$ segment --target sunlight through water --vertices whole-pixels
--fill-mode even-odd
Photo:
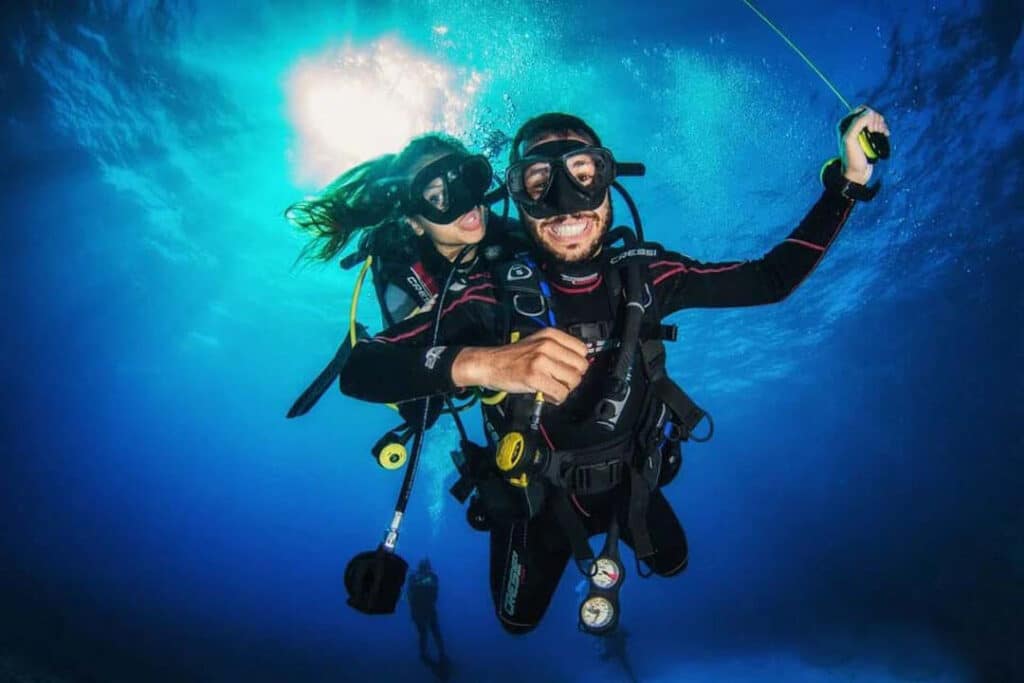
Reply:
[[[396,39],[385,38],[365,46],[349,45],[333,47],[301,61],[290,73],[287,82],[288,112],[298,137],[294,158],[296,179],[301,184],[324,184],[343,169],[383,153],[396,152],[413,136],[432,130],[442,129],[456,135],[465,129],[467,113],[484,78],[474,71],[462,76],[449,66],[419,54]]]

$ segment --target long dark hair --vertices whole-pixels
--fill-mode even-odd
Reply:
[[[294,203],[285,210],[286,219],[310,237],[297,260],[332,261],[359,232],[367,239],[371,253],[401,251],[411,251],[415,240],[412,231],[405,228],[401,219],[402,215],[393,203],[377,201],[369,190],[371,185],[380,178],[408,175],[411,169],[425,157],[456,153],[468,154],[466,147],[458,140],[446,134],[434,132],[413,138],[399,154],[386,154],[358,165],[343,173],[315,197]]]

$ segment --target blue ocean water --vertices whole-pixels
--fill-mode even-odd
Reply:
[[[282,219],[282,210],[356,161],[397,148],[414,133],[443,126],[478,148],[494,147],[530,115],[553,109],[584,115],[619,158],[645,161],[648,177],[628,180],[651,238],[703,260],[756,257],[787,233],[816,199],[818,168],[836,150],[834,123],[845,113],[832,94],[741,2],[562,3],[540,0],[385,2],[22,2],[0,8],[1,313],[0,681],[432,681],[419,659],[405,604],[391,617],[364,617],[347,607],[340,575],[349,557],[380,542],[401,477],[374,466],[367,449],[395,421],[388,408],[357,403],[332,392],[302,420],[285,421],[287,406],[330,357],[346,325],[354,272],[293,265],[303,241]],[[629,578],[623,597],[631,663],[641,681],[1024,681],[1024,510],[1022,237],[1024,137],[1020,0],[869,2],[828,7],[798,0],[764,0],[762,6],[853,102],[868,102],[886,114],[895,147],[877,201],[859,206],[825,261],[786,303],[762,308],[678,313],[680,340],[668,350],[671,373],[715,416],[717,436],[708,444],[686,446],[683,473],[666,491],[690,536],[690,568],[674,580]],[[524,638],[505,635],[493,615],[487,583],[487,537],[471,530],[448,490],[455,430],[444,422],[430,434],[398,551],[412,563],[428,554],[441,579],[440,618],[458,681],[628,681],[576,628],[577,577],[567,572],[543,624]],[[364,296],[361,318],[376,327],[376,305]]]

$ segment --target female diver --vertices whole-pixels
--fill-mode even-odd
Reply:
[[[357,248],[340,262],[344,269],[363,263],[354,293],[348,334],[328,366],[294,403],[287,417],[297,417],[309,411],[335,379],[357,340],[368,335],[365,327],[356,321],[356,302],[365,273],[370,270],[385,329],[413,313],[429,307],[460,253],[459,270],[473,271],[483,259],[498,259],[509,236],[505,228],[487,231],[493,170],[484,155],[472,155],[460,141],[442,133],[429,133],[412,139],[399,154],[387,154],[357,165],[341,175],[316,197],[291,204],[284,214],[290,222],[311,237],[298,258],[314,261],[332,261],[350,244],[357,240]]]

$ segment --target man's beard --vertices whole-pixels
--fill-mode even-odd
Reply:
[[[604,239],[613,221],[613,210],[609,200],[607,211],[603,219],[600,211],[585,211],[571,214],[572,217],[588,219],[592,222],[597,235],[585,250],[576,251],[566,254],[555,251],[551,244],[551,238],[546,236],[546,228],[553,223],[565,222],[564,220],[554,221],[547,219],[530,219],[528,230],[533,240],[543,251],[546,257],[554,261],[567,264],[584,262],[592,259],[599,254],[602,248]]]

